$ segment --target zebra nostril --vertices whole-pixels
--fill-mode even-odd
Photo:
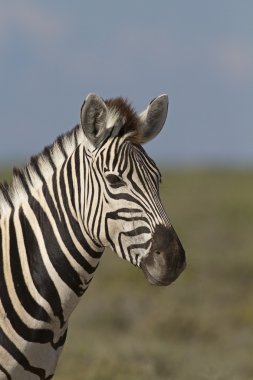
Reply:
[[[154,253],[156,255],[160,255],[161,253],[159,250],[155,250]]]

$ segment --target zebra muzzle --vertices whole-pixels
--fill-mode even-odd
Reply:
[[[177,279],[177,278],[184,269],[186,265],[185,252],[179,239],[172,226],[168,228],[162,225],[158,225],[156,228],[152,238],[152,245],[149,253],[142,261],[140,266],[148,280],[151,284],[165,286],[170,284]]]

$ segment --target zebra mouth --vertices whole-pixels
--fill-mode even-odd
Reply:
[[[167,286],[174,282],[176,278],[172,278],[162,279],[155,278],[155,277],[150,274],[152,273],[150,273],[145,265],[146,264],[141,264],[140,266],[146,278],[151,285],[162,286]]]

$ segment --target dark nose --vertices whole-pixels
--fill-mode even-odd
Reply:
[[[143,260],[141,267],[148,280],[153,284],[162,285],[167,285],[174,281],[184,269],[186,265],[185,252],[181,243],[173,227],[168,228],[162,225],[158,225],[155,229],[152,239],[152,245],[149,254]]]

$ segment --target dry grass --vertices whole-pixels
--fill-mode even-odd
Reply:
[[[253,171],[213,170],[164,171],[162,190],[162,197],[169,214],[186,250],[188,265],[186,270],[174,284],[166,288],[153,287],[147,284],[145,278],[139,270],[117,258],[110,252],[106,252],[91,285],[71,319],[68,338],[57,369],[56,380],[112,380],[148,380],[249,380],[253,378],[253,233]]]

